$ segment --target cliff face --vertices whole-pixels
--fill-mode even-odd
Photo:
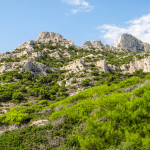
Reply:
[[[115,48],[119,48],[127,50],[131,52],[145,52],[150,50],[150,45],[148,43],[144,43],[136,38],[130,34],[125,34],[121,35],[119,39],[117,41],[114,46]]]
[[[150,56],[147,57],[139,60],[135,57],[133,61],[132,60],[129,64],[125,64],[121,66],[120,67],[120,68],[122,72],[123,73],[127,73],[127,72],[132,74],[133,73],[138,70],[142,70],[144,72],[150,72]]]

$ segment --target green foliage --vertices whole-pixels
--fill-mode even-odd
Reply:
[[[36,120],[37,117],[41,117],[40,113],[41,111],[49,108],[51,110],[49,116],[50,122],[64,117],[65,121],[61,125],[55,126],[50,126],[38,127],[34,126],[16,130],[11,132],[7,132],[0,136],[0,148],[7,149],[9,145],[11,149],[15,148],[22,149],[31,149],[33,148],[38,149],[40,145],[43,145],[44,149],[49,148],[58,149],[70,149],[72,148],[80,150],[82,149],[89,150],[105,149],[110,150],[118,149],[121,150],[143,149],[148,150],[149,148],[149,124],[150,97],[149,99],[150,91],[150,83],[140,88],[136,89],[129,93],[124,93],[122,89],[132,85],[140,82],[144,82],[145,78],[143,81],[137,77],[132,77],[122,81],[117,84],[111,84],[110,86],[104,85],[99,86],[83,91],[78,94],[60,101],[54,103],[50,103],[46,100],[42,100],[33,105],[28,104],[28,105],[12,108],[9,112],[5,114],[0,116],[0,124],[16,124],[20,125],[26,123],[32,122],[32,120]],[[52,139],[55,139],[59,137],[64,138],[58,145],[53,147],[50,143]],[[45,79],[40,79],[40,82],[45,82]],[[61,91],[65,91],[64,87],[62,87]],[[56,108],[61,107],[62,108],[57,111]],[[107,76],[104,73],[103,76]],[[46,113],[42,115],[46,116]],[[12,137],[14,138],[12,141]]]
[[[24,97],[22,93],[20,92],[16,92],[18,93],[13,93],[12,98],[13,101],[22,102],[20,101],[24,100]]]
[[[77,82],[75,77],[71,82],[72,83],[76,83]]]
[[[8,112],[0,116],[0,125],[3,126],[18,125],[19,128],[24,124],[29,127],[12,131],[13,132],[8,131],[1,135],[0,136],[0,149],[50,149],[58,149],[90,150],[98,150],[102,149],[107,150],[128,150],[137,149],[150,150],[150,134],[149,136],[150,122],[150,83],[134,90],[136,84],[143,83],[146,79],[150,79],[150,75],[146,75],[141,69],[132,74],[122,74],[118,72],[114,72],[106,73],[97,71],[95,64],[97,60],[105,58],[108,63],[118,66],[134,61],[134,56],[136,56],[140,59],[146,56],[127,52],[117,52],[110,50],[99,51],[79,49],[73,46],[66,48],[59,45],[53,46],[52,41],[47,44],[40,44],[40,46],[35,45],[35,51],[42,51],[44,54],[40,57],[34,59],[50,67],[55,67],[59,70],[55,73],[49,71],[49,76],[35,76],[29,72],[24,72],[20,73],[16,71],[4,72],[0,77],[1,86],[0,87],[0,102],[20,102],[19,106],[11,108]],[[76,83],[79,76],[85,78],[87,70],[81,70],[84,72],[79,74],[69,73],[66,75],[62,74],[68,71],[60,71],[58,68],[68,64],[71,61],[84,57],[84,62],[90,62],[91,75],[93,76],[94,82],[89,79],[85,79],[81,82],[81,86],[86,87],[93,86],[92,83],[100,85],[81,92],[76,95],[68,97],[67,90],[69,88],[75,91],[79,87],[71,86],[71,85],[66,88],[66,80],[73,79],[71,82]],[[35,121],[44,119],[49,119],[50,124],[42,127],[34,126],[29,126]],[[2,59],[1,62],[16,62],[22,59],[27,59],[28,55],[23,55],[21,59],[16,58],[6,59]],[[51,57],[49,54],[57,51],[61,54],[59,59]],[[65,57],[60,51],[60,48],[72,54],[70,58]],[[124,92],[129,86],[133,87],[130,92]],[[92,54],[99,57],[89,57],[88,54]],[[61,87],[58,85],[58,81],[62,81]],[[44,48],[52,50],[43,51]],[[57,124],[52,126],[53,122]],[[4,107],[1,103],[0,107]]]
[[[92,76],[99,76],[99,71],[95,70],[94,69],[91,73]]]
[[[86,79],[81,82],[81,86],[90,86],[91,84],[90,79]]]

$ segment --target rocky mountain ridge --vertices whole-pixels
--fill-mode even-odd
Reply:
[[[60,48],[58,52],[58,50],[52,53],[50,49],[44,48],[39,51],[35,49],[40,46],[42,44],[47,44],[51,42],[53,47],[59,44],[60,46],[66,48],[66,49],[72,46],[76,48],[77,50],[80,49],[86,49],[90,51],[99,51],[100,53],[107,50],[118,52],[126,52],[126,50],[130,52],[149,52],[150,46],[149,44],[141,42],[141,41],[129,34],[123,34],[117,41],[114,46],[114,47],[111,48],[107,45],[103,45],[101,41],[92,41],[94,42],[87,41],[82,44],[84,45],[80,47],[74,45],[73,41],[64,39],[65,38],[61,35],[56,33],[50,32],[44,32],[39,35],[39,37],[34,41],[32,40],[28,42],[26,42],[16,48],[15,51],[6,53],[1,53],[0,56],[1,65],[0,70],[1,74],[4,70],[6,71],[10,71],[14,69],[25,70],[35,70],[33,69],[28,69],[20,67],[23,66],[28,66],[25,64],[31,64],[31,58],[33,59],[41,57],[45,51],[49,51],[50,52],[49,56],[58,59],[60,59],[60,55],[64,55],[66,57],[70,58],[73,54],[66,51],[65,51]],[[127,72],[132,73],[136,70],[142,69],[145,72],[149,72],[149,58],[145,59],[145,58],[140,61],[144,63],[140,64],[138,59],[134,59],[134,64],[132,61],[127,64],[120,66],[120,68],[124,74],[125,73]],[[101,69],[101,71],[108,72],[114,70],[112,71],[117,71],[118,67],[112,64],[109,64],[106,60],[106,56],[105,58],[102,54],[98,54],[102,56],[100,61],[95,63],[100,65],[97,66],[104,69]],[[81,66],[80,70],[81,72],[81,68],[84,69],[83,64],[86,66],[84,63],[78,63],[83,61],[79,59],[74,62],[70,63],[72,64],[67,66],[62,67],[65,69],[69,69],[70,71],[77,72],[77,71],[76,67]],[[25,56],[29,59],[22,60],[17,62],[13,62],[13,59],[20,58],[24,56]],[[36,74],[45,74],[46,76],[46,73],[41,73],[34,73]],[[106,63],[101,63],[100,64],[101,60],[104,60],[101,62],[105,62]],[[10,59],[9,63],[6,59]],[[91,57],[91,55],[88,56]],[[12,58],[12,63],[11,61]],[[36,65],[35,61],[34,62]]]
[[[35,41],[32,40],[24,43],[16,48],[15,51],[6,53],[0,55],[0,70],[1,76],[3,72],[16,71],[23,72],[30,71],[33,75],[44,76],[48,76],[49,72],[56,73],[61,71],[63,78],[61,78],[56,82],[61,86],[65,80],[65,85],[68,90],[69,95],[73,95],[79,91],[84,90],[84,88],[80,85],[85,79],[89,79],[89,80],[93,85],[97,85],[97,76],[103,72],[106,73],[116,72],[117,73],[124,74],[128,73],[132,74],[140,69],[144,72],[150,72],[150,55],[149,51],[143,52],[145,51],[132,52],[128,50],[127,37],[130,41],[129,44],[130,46],[133,43],[133,47],[137,45],[133,41],[132,43],[130,39],[131,35],[127,35],[125,34],[121,36],[126,37],[125,42],[122,40],[125,38],[121,38],[118,48],[116,43],[114,47],[109,47],[108,45],[104,45],[101,41],[92,41],[94,42],[87,41],[83,43],[83,46],[75,46],[72,40],[67,40],[61,35],[56,33],[48,32],[42,32],[39,36]],[[126,47],[121,48],[122,43],[126,43]],[[70,88],[71,85],[73,89],[75,86],[75,90]],[[131,39],[134,39],[133,35]],[[139,44],[140,42],[136,42]]]

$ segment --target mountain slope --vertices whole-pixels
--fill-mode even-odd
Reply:
[[[103,45],[100,41],[86,42],[80,47],[74,45],[73,41],[65,39],[62,35],[50,32],[42,32],[36,40],[23,43],[12,52],[8,52],[0,55],[0,149],[4,150],[13,149],[60,149],[77,150],[121,149],[149,149],[149,106],[150,62],[150,55],[149,51],[135,52],[119,47],[110,47],[107,45]],[[127,44],[129,39],[125,39]]]
[[[143,82],[147,79],[149,79],[149,75],[142,80],[137,77],[133,77],[129,79],[123,81],[117,84],[113,84],[110,86],[104,85],[97,87],[95,87],[79,93],[80,94],[68,98],[62,101],[52,104],[46,101],[39,102],[34,105],[24,106],[17,107],[12,109],[9,113],[0,117],[0,121],[4,124],[10,124],[14,123],[18,124],[27,123],[29,122],[29,125],[19,126],[23,129],[18,129],[14,131],[9,132],[5,132],[0,138],[0,148],[3,149],[15,148],[22,149],[86,149],[90,150],[105,149],[121,149],[122,147],[126,147],[126,149],[149,149],[149,97],[150,81]],[[40,124],[34,125],[35,121],[39,121],[42,120],[46,122],[44,126]],[[134,85],[134,87],[130,88],[130,92],[125,92],[127,87]],[[11,118],[13,114],[14,118]]]

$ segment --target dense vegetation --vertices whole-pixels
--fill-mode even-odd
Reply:
[[[62,77],[61,76],[61,72],[54,73],[50,73],[49,76],[35,76],[33,75],[29,72],[25,72],[19,73],[16,71],[10,71],[12,72],[7,72],[0,76],[0,82],[3,83],[10,83],[8,84],[1,85],[0,90],[0,102],[4,102],[14,100],[17,102],[21,101],[26,99],[22,97],[24,97],[33,96],[38,98],[39,99],[44,99],[51,100],[62,99],[66,97],[67,96],[66,89],[64,85],[60,86],[57,84],[58,78]]]
[[[4,115],[0,115],[0,121],[2,125],[6,124],[7,125],[15,123],[19,125],[24,124],[29,124],[35,120],[44,119],[49,119],[49,124],[42,127],[34,126],[30,126],[10,132],[10,131],[5,132],[4,134],[0,136],[0,149],[69,149],[67,150],[73,149],[80,150],[78,149],[92,150],[107,149],[111,150],[120,149],[118,150],[126,149],[124,150],[133,149],[143,149],[148,150],[150,144],[149,137],[150,139],[149,128],[149,120],[150,118],[149,113],[150,101],[149,96],[150,84],[146,84],[145,86],[138,88],[138,84],[142,84],[145,80],[150,78],[148,73],[148,75],[142,79],[138,77],[132,77],[128,79],[121,81],[116,84],[112,83],[109,85],[103,85],[86,90],[78,94],[63,100],[54,103],[45,100],[39,101],[34,104],[25,104],[24,106],[20,106],[12,108],[9,112]],[[124,92],[126,88],[130,87],[130,86],[134,85],[129,92]],[[50,111],[43,114],[40,112],[46,109],[50,109]]]

